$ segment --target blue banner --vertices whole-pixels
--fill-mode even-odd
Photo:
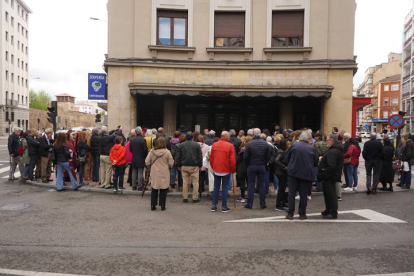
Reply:
[[[98,73],[89,73],[88,76],[88,99],[91,100],[106,100],[106,74]]]

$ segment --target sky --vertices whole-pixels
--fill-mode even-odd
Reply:
[[[69,1],[57,0],[24,0],[33,12],[29,20],[30,39],[29,43],[30,51],[29,61],[30,71],[30,87],[36,91],[43,89],[53,96],[58,94],[65,93],[71,94],[79,100],[87,100],[87,73],[105,73],[102,68],[107,50],[107,0],[73,0]],[[402,35],[404,20],[413,5],[413,0],[357,0],[355,39],[355,54],[360,68],[354,78],[354,89],[364,80],[364,72],[369,67],[386,62],[389,52],[402,52]],[[105,21],[92,21],[90,17],[100,18]]]

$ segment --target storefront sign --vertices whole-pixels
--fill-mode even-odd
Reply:
[[[88,99],[91,100],[106,100],[106,74],[98,73],[89,73],[88,76]]]

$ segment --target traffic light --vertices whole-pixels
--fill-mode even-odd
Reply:
[[[48,107],[48,111],[50,111],[46,114],[48,115],[48,121],[53,125],[53,129],[55,133],[56,131],[56,121],[58,112],[57,105],[57,101],[52,101],[50,107]]]
[[[97,123],[101,122],[101,114],[96,114],[95,118],[95,122]]]
[[[399,115],[403,116],[404,117],[405,116],[407,112],[401,111],[399,111]]]

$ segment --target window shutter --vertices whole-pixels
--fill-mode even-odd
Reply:
[[[172,10],[162,10],[158,9],[157,12],[158,17],[176,18],[188,18],[188,11]]]
[[[298,37],[303,38],[304,28],[304,10],[300,11],[277,11],[273,12],[272,27],[272,37]]]
[[[234,38],[245,37],[245,12],[215,12],[215,38]]]

